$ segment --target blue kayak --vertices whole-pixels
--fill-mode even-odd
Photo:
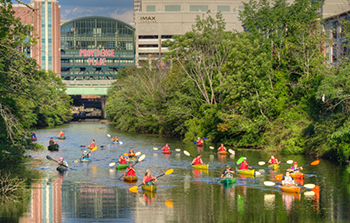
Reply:
[[[89,158],[81,158],[80,161],[82,163],[90,162],[92,160]]]
[[[119,141],[112,141],[112,144],[119,144]]]

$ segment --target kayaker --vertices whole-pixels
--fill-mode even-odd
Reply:
[[[299,167],[296,161],[292,164],[294,165],[291,167],[291,171],[294,172],[300,172],[300,170],[303,170],[303,167]]]
[[[89,148],[90,150],[94,148],[96,145],[95,144],[95,140],[93,139],[89,146]]]
[[[36,134],[34,130],[31,135],[31,138],[36,138]]]
[[[294,181],[292,177],[290,175],[290,171],[287,171],[286,174],[287,175],[283,177],[282,181],[282,185],[294,185]]]
[[[86,158],[88,158],[92,155],[85,150],[82,156],[81,155],[81,159]]]
[[[248,165],[247,160],[247,159],[248,158],[244,157],[242,162],[241,163],[240,169],[242,170],[243,169],[249,169],[247,168],[251,169],[252,167]]]
[[[145,185],[153,185],[154,183],[153,181],[157,182],[157,178],[155,176],[151,175],[151,171],[148,169],[147,168],[145,176],[143,178],[142,183]]]
[[[57,143],[53,140],[53,137],[51,137],[49,141],[49,145],[51,146]]]
[[[128,168],[128,173],[127,171],[126,176],[136,176],[135,172],[136,174],[136,170],[131,166],[129,167]]]
[[[137,157],[134,152],[133,149],[130,149],[129,154],[128,152],[128,157],[131,158],[137,158]]]
[[[115,137],[111,139],[111,141],[116,142],[118,142],[117,136],[115,136]]]
[[[225,144],[221,144],[221,145],[218,149],[218,151],[226,151],[226,149],[224,145]]]
[[[231,175],[235,173],[235,172],[231,170],[230,166],[228,165],[227,164],[226,168],[221,175],[220,179],[221,178],[233,178],[233,175]]]
[[[120,163],[118,164],[127,164],[125,157],[124,158],[121,154],[120,157],[120,158],[118,162]]]
[[[63,157],[60,157],[58,163],[59,166],[66,166],[64,167],[70,168],[68,164],[64,159]]]
[[[170,151],[170,147],[169,147],[168,143],[166,144],[165,145],[162,149],[162,151]]]
[[[273,156],[275,155],[271,155],[271,157],[269,161],[267,162],[272,165],[273,164],[279,164],[282,162],[278,161],[278,159]]]
[[[61,130],[58,136],[59,137],[64,136],[64,132]]]
[[[203,144],[203,140],[200,139],[200,137],[198,137],[197,142],[197,146],[202,146]]]
[[[201,158],[201,154],[197,154],[197,157],[194,158],[191,164],[192,165],[201,165],[202,164],[203,165],[204,164]]]

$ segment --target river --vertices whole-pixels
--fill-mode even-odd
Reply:
[[[350,222],[350,197],[349,174],[346,167],[339,166],[327,160],[323,160],[316,166],[308,166],[304,168],[305,180],[301,184],[316,184],[319,189],[311,191],[303,188],[301,194],[282,193],[277,186],[265,186],[264,181],[272,181],[275,175],[290,167],[285,160],[296,160],[301,167],[314,161],[314,157],[274,154],[278,159],[282,160],[281,169],[275,172],[266,166],[258,166],[259,161],[268,161],[270,153],[259,151],[236,150],[236,155],[220,156],[205,144],[204,149],[199,149],[192,143],[184,143],[179,139],[160,136],[122,132],[117,130],[111,125],[96,123],[70,123],[58,127],[37,129],[38,143],[46,147],[51,136],[60,144],[59,152],[49,152],[46,148],[44,151],[28,152],[32,157],[42,161],[26,164],[41,171],[46,176],[32,186],[30,206],[21,218],[20,222],[184,222]],[[117,179],[122,172],[109,167],[109,163],[117,160],[119,155],[127,152],[131,148],[146,155],[145,161],[135,166],[139,180],[132,184]],[[233,176],[238,180],[234,185],[225,186],[217,181],[225,165],[234,166],[235,161],[242,156],[248,157],[248,164],[263,174],[259,177]],[[139,185],[146,169],[150,169],[154,175],[159,175],[170,169],[174,169],[173,173],[159,178],[157,193],[143,193],[141,187],[136,194],[128,190],[131,186]],[[203,161],[210,164],[208,171],[192,169],[189,165],[193,159],[175,151],[176,147],[188,151],[193,155],[201,152]],[[92,154],[92,162],[84,164],[72,162],[78,159],[86,148],[80,146],[89,144],[94,138],[98,147]],[[63,156],[72,169],[61,176],[56,170],[56,163],[45,158],[48,155],[57,160]],[[172,155],[165,155],[152,149],[161,147],[167,142],[173,151]],[[106,134],[117,135],[122,144],[110,144],[111,140]],[[57,135],[61,129],[67,135],[67,140],[58,140]]]

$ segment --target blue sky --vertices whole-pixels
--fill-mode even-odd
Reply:
[[[69,20],[81,17],[88,16],[102,16],[111,17],[123,21],[127,23],[131,23],[133,19],[133,0],[59,0],[59,5],[61,5],[61,20]],[[30,0],[21,0],[29,4]]]

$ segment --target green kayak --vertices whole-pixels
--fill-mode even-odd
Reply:
[[[59,149],[58,150],[59,146],[58,144],[53,144],[55,145],[49,145],[48,148],[49,151],[58,151]]]
[[[66,138],[66,136],[64,134],[63,136],[59,136],[58,139],[65,140]]]
[[[57,167],[57,171],[59,171],[61,173],[65,172],[68,168],[65,166],[60,165],[60,166]]]
[[[234,184],[236,182],[236,178],[222,178],[220,179],[221,183],[226,184]]]
[[[117,167],[118,171],[119,170],[125,169],[130,166],[128,165],[130,164],[121,164],[117,165]]]

